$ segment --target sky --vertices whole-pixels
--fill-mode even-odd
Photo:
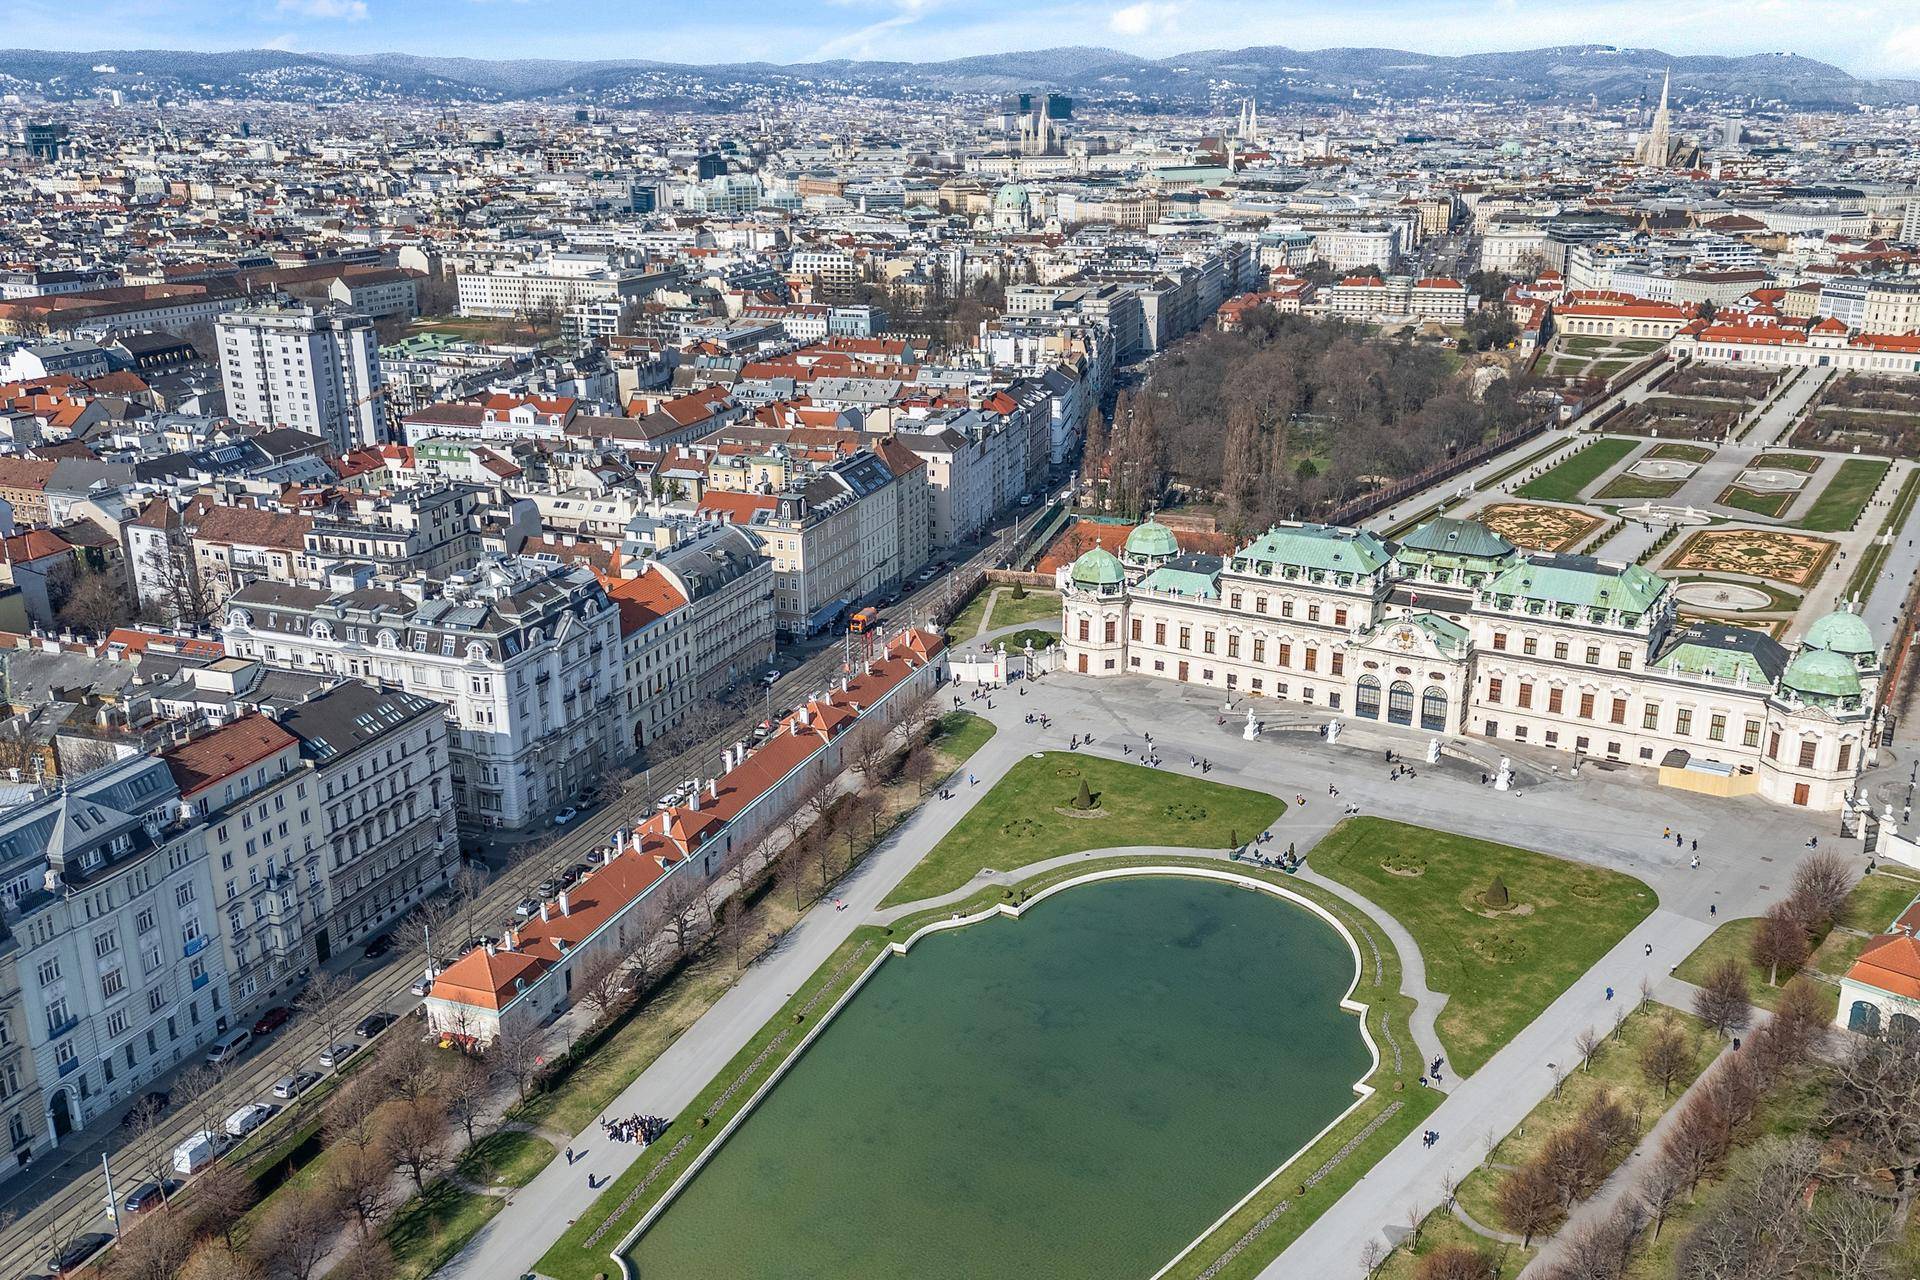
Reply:
[[[1066,45],[1098,45],[1160,57],[1196,49],[1272,44],[1303,48],[1363,45],[1445,54],[1592,42],[1640,46],[1687,54],[1796,53],[1834,63],[1862,76],[1920,77],[1920,0],[1410,0],[819,0],[700,0],[696,3],[599,0],[8,0],[3,42],[14,47],[76,49],[276,47],[315,52],[402,52],[486,57],[645,58],[682,62],[799,61],[828,58],[927,60]]]

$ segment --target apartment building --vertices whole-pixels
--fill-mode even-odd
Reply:
[[[377,341],[371,319],[358,313],[302,306],[254,307],[221,316],[216,327],[221,373],[230,415],[245,423],[298,429],[324,438],[338,453],[385,441],[385,418],[380,399],[382,384]]]
[[[0,814],[0,952],[16,980],[0,999],[0,1078],[9,1093],[2,1103],[16,1160],[40,1155],[124,1101],[228,1030],[233,1022],[203,824],[180,804],[178,790],[164,761],[134,754]]]
[[[463,824],[479,827],[521,827],[571,803],[593,787],[628,738],[618,722],[624,676],[617,609],[590,569],[499,556],[442,579],[416,577],[345,591],[251,583],[228,600],[222,638],[229,653],[282,667],[379,681],[441,704],[449,720],[454,800]]]

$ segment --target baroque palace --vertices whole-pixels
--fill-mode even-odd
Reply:
[[[1183,553],[1169,528],[1151,520],[1131,532],[1119,556],[1099,547],[1080,556],[1062,575],[1066,668],[1090,676],[1148,675],[1294,703],[1336,715],[1566,751],[1582,757],[1662,768],[1662,781],[1716,794],[1758,794],[1775,802],[1829,810],[1841,808],[1872,748],[1880,655],[1863,620],[1845,611],[1821,617],[1792,651],[1764,632],[1706,622],[1681,623],[1669,582],[1641,567],[1570,554],[1527,554],[1482,524],[1438,517],[1395,544],[1364,530],[1306,523],[1277,526],[1228,556]]]

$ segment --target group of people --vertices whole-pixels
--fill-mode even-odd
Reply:
[[[601,1119],[603,1130],[612,1141],[628,1142],[637,1141],[643,1144],[651,1144],[667,1127],[669,1122],[666,1118],[645,1114],[638,1114],[622,1119]]]
[[[1428,1129],[1423,1132],[1423,1146],[1430,1148],[1436,1144],[1440,1136],[1436,1130]]]
[[[1252,843],[1243,850],[1235,850],[1232,855],[1236,860],[1242,856],[1262,867],[1279,869],[1291,874],[1296,871],[1303,861],[1296,853],[1295,845],[1290,842],[1286,853],[1278,858],[1271,858],[1259,852],[1257,847],[1273,840],[1272,831],[1263,831],[1256,835]]]

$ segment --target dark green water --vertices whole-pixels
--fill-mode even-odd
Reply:
[[[1317,916],[1268,895],[1205,880],[1124,880],[1074,888],[1031,908],[1021,920],[998,919],[921,940],[908,956],[889,959],[632,1251],[642,1280],[937,1279],[994,1276],[1144,1280],[1349,1104],[1369,1061],[1356,1019],[1337,1008],[1354,970],[1347,944]]]

